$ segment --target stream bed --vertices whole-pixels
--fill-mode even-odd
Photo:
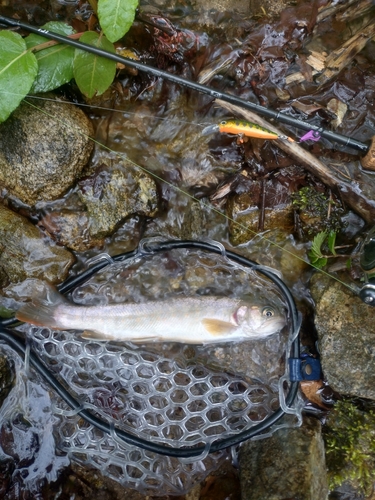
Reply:
[[[333,402],[345,396],[373,401],[373,309],[355,297],[366,276],[360,265],[360,250],[375,216],[375,174],[363,168],[359,153],[325,139],[298,143],[305,131],[270,122],[326,166],[323,174],[306,161],[298,161],[275,141],[221,133],[201,134],[206,127],[233,118],[244,119],[208,96],[131,68],[118,68],[114,84],[102,95],[85,100],[73,81],[49,95],[28,96],[25,103],[0,127],[0,287],[0,312],[4,318],[43,290],[43,279],[57,285],[101,259],[134,250],[142,241],[187,240],[217,241],[225,248],[278,271],[293,294],[301,316],[301,340],[305,354],[322,357],[323,375],[315,395],[301,390],[293,428],[299,423],[302,408],[324,421]],[[372,2],[308,1],[265,1],[261,9],[257,2],[194,0],[141,1],[133,26],[117,46],[142,62],[369,144],[374,134],[375,48],[371,30],[374,14]],[[280,379],[285,373],[290,339],[287,328],[266,340],[212,345],[103,343],[43,327],[24,325],[17,328],[51,371],[59,376],[85,406],[145,437],[169,444],[175,442],[201,443],[263,421],[280,407]],[[3,498],[89,498],[101,488],[105,498],[123,498],[124,491],[133,500],[157,497],[236,499],[241,498],[236,448],[183,463],[132,447],[123,449],[113,433],[107,436],[89,425],[56,396],[44,380],[5,344],[1,349],[13,374],[5,385],[8,396],[1,407],[0,460]],[[130,301],[137,303],[189,295],[255,296],[265,305],[285,306],[278,289],[252,271],[228,263],[224,255],[212,257],[198,251],[174,251],[156,257],[136,258],[127,266],[113,265],[73,291],[68,299],[82,305],[100,305]],[[71,23],[77,31],[84,31],[95,22],[90,4],[81,0],[3,1],[0,12],[38,26],[56,20]],[[336,73],[330,56],[361,30],[368,34],[366,44],[353,46],[350,54]],[[316,252],[324,261],[322,274],[310,265],[313,238],[331,230],[335,235],[334,247],[323,239]],[[356,483],[331,493],[330,499],[365,498]],[[334,363],[335,339],[339,339],[343,355],[352,350],[352,360]],[[355,333],[348,344],[341,340],[340,326]]]

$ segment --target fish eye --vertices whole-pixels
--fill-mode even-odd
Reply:
[[[268,318],[270,318],[274,316],[275,314],[275,310],[271,307],[267,306],[269,307],[264,307],[262,310],[262,315]]]
[[[220,124],[221,125],[226,125],[227,123],[227,121],[223,120],[225,121],[221,121]]]

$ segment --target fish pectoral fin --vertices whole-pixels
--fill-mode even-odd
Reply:
[[[232,333],[236,330],[236,326],[229,322],[227,322],[215,319],[206,318],[202,320],[202,323],[204,327],[210,334],[214,335],[218,335],[218,336]]]
[[[92,330],[86,330],[81,333],[81,338],[86,339],[102,341],[116,340],[116,338],[112,336],[108,335],[103,335],[105,334]]]

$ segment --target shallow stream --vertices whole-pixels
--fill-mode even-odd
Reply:
[[[232,116],[209,97],[145,74],[119,70],[115,84],[104,95],[85,102],[73,84],[57,91],[68,107],[74,102],[89,115],[95,129],[95,149],[82,178],[63,198],[29,207],[3,192],[4,203],[36,224],[45,236],[63,244],[60,224],[66,214],[79,212],[92,191],[94,199],[102,200],[110,169],[126,171],[121,158],[125,157],[155,181],[158,203],[152,215],[134,212],[118,221],[111,233],[81,240],[80,249],[71,248],[76,260],[69,275],[80,273],[93,258],[104,253],[111,255],[133,250],[143,238],[214,240],[247,257],[281,272],[302,313],[302,340],[315,353],[316,334],[312,325],[313,305],[308,284],[314,270],[309,264],[308,252],[312,238],[306,231],[292,202],[294,192],[310,185],[342,206],[342,222],[337,242],[345,247],[338,274],[331,276],[350,285],[361,286],[357,250],[369,225],[318,179],[269,141],[254,139],[242,141],[229,134],[202,135],[202,128]],[[317,22],[317,9],[328,2],[284,2],[281,16],[272,17],[272,8],[244,14],[241,1],[214,8],[207,2],[158,1],[142,3],[136,20],[122,46],[133,50],[141,61],[282,112],[329,128],[337,117],[331,104],[345,103],[348,111],[336,131],[362,141],[369,141],[374,134],[375,44],[371,40],[351,64],[325,85],[317,86],[306,63],[306,50],[331,51],[346,37],[347,21],[344,15],[333,26],[322,18]],[[122,347],[77,341],[75,334],[57,333],[47,329],[21,326],[46,364],[72,387],[84,405],[94,405],[123,426],[166,442],[175,439],[194,443],[262,421],[280,405],[278,380],[284,372],[288,336],[286,331],[261,345],[248,344],[201,347],[167,345]],[[17,384],[1,411],[3,420],[9,418],[8,435],[2,427],[3,459],[12,456],[17,463],[17,486],[36,495],[42,490],[44,477],[54,482],[68,462],[66,452],[76,461],[103,470],[121,484],[154,495],[184,493],[229,458],[226,453],[191,464],[180,464],[173,460],[159,460],[143,451],[122,450],[115,437],[104,437],[65,408],[55,409],[61,402],[5,348],[17,370]],[[70,298],[77,303],[101,304],[122,299],[138,301],[192,293],[236,296],[246,293],[250,281],[264,300],[282,301],[270,284],[222,261],[198,253],[172,253],[140,265],[138,261],[126,268],[113,267],[74,291]],[[76,29],[85,27],[92,13],[87,2],[57,0],[53,2],[2,2],[1,13],[9,16],[17,12],[31,24],[74,19]],[[324,157],[338,177],[375,200],[372,174],[361,169],[357,153],[324,140],[303,146],[318,157]],[[17,307],[30,293],[31,281],[9,285],[1,304],[7,308]],[[284,133],[298,140],[304,133],[292,127],[283,127]],[[124,390],[125,382],[139,377],[141,381]],[[287,78],[302,70],[302,80]],[[55,455],[53,448],[57,440],[61,451]],[[25,452],[19,442],[29,439]],[[124,384],[113,380],[114,371]],[[346,270],[348,254],[353,264]],[[166,397],[153,394],[155,388]],[[104,223],[98,214],[97,225]]]

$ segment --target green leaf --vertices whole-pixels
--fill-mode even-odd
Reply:
[[[322,258],[323,256],[321,251],[321,247],[326,238],[328,232],[324,231],[319,233],[314,237],[310,251],[314,256],[318,258]]]
[[[323,256],[321,251],[321,247],[326,238],[327,234],[325,231],[319,233],[314,237],[311,248],[308,254],[311,262],[314,266],[320,269],[327,264],[327,258]]]
[[[321,269],[327,264],[328,260],[327,258],[323,257],[322,258],[318,258],[313,260],[314,259],[311,259],[311,263],[317,268]]]
[[[27,50],[26,44],[22,37],[18,34],[10,31],[0,31],[0,93],[1,97],[0,104],[0,122],[5,121],[11,113],[17,108],[19,104],[29,91],[36,76],[38,68],[37,60],[34,55]]]
[[[328,235],[328,239],[327,242],[329,249],[333,255],[336,255],[335,247],[336,239],[336,235],[337,235],[336,231],[331,230]]]
[[[115,62],[76,48],[73,64],[74,77],[78,86],[82,93],[91,98],[95,95],[101,95],[111,84],[115,76],[116,66]],[[115,54],[115,49],[112,43],[108,41],[104,35],[99,35],[95,32],[88,31],[81,36],[80,41],[106,50]]]
[[[125,35],[125,34],[130,28],[134,20],[136,9],[138,5],[138,0],[98,0],[98,16],[101,28],[107,37],[111,42],[115,42]]]
[[[35,53],[39,68],[37,77],[31,89],[33,93],[47,92],[57,88],[73,79],[73,68],[74,48],[64,44],[59,44],[54,46],[44,49]],[[53,32],[67,36],[75,33],[72,27],[62,22],[50,22],[43,26],[43,28]],[[34,34],[30,34],[25,40],[27,47],[31,48],[46,42],[47,38]]]

